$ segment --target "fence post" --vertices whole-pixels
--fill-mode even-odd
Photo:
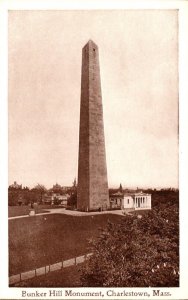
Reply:
[[[51,272],[50,269],[50,264],[49,267],[49,274]]]
[[[75,258],[75,266],[76,264],[76,256]]]
[[[36,272],[36,268],[35,271],[35,278],[37,276]]]

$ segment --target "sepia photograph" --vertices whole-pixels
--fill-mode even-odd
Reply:
[[[179,259],[178,128],[178,10],[118,11],[107,11],[9,11],[9,172],[9,276],[11,286],[42,287],[50,286],[133,287],[145,287],[149,286],[174,287],[179,285]]]
[[[7,287],[13,295],[14,290],[20,290],[20,298],[64,299],[69,298],[79,299],[140,298],[174,299],[170,289],[181,288],[180,244],[181,202],[180,162],[181,142],[179,52],[179,23],[180,18],[178,9],[79,9],[9,9],[7,13],[8,81],[7,105],[8,159],[7,211],[8,215],[8,244]]]

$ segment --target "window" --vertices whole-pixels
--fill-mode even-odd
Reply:
[[[127,203],[129,204],[129,199],[127,199]]]

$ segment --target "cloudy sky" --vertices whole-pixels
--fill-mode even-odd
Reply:
[[[81,71],[81,50],[90,38],[98,45],[99,49],[103,103],[107,164],[109,186],[119,186],[120,181],[124,187],[178,187],[178,37],[178,15],[176,10],[114,10],[102,11],[9,11],[9,185],[14,181],[31,187],[38,183],[51,187],[55,182],[64,185],[71,185],[74,178],[77,174],[80,97]]]

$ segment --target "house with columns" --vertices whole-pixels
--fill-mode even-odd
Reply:
[[[111,209],[115,209],[130,210],[128,211],[135,210],[142,210],[151,209],[151,194],[141,192],[135,193],[125,193],[125,194],[118,191],[118,192],[111,195],[110,198],[110,207]]]
[[[121,207],[122,209],[139,210],[151,209],[151,194],[150,194],[139,192],[140,193],[128,194],[124,194],[124,196],[122,200]]]

